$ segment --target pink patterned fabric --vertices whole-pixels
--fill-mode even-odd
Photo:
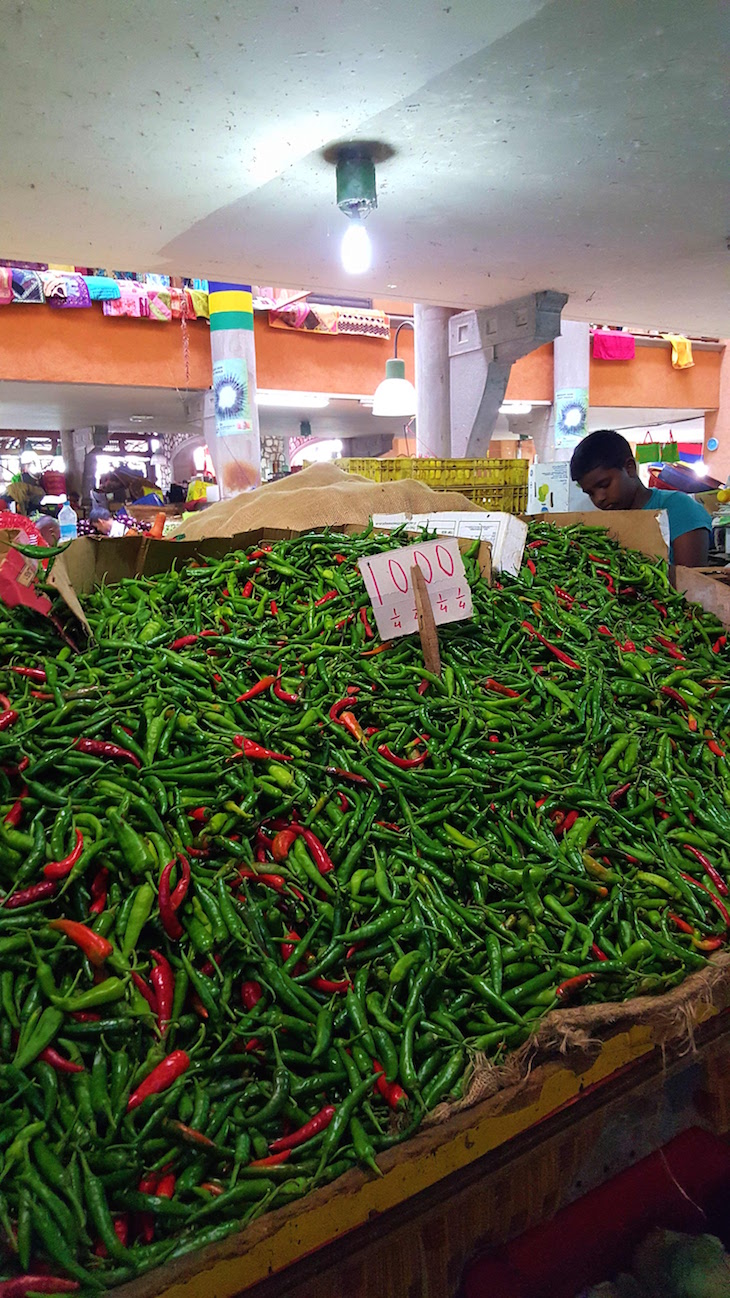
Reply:
[[[594,359],[613,360],[629,360],[635,358],[635,338],[629,334],[610,331],[594,331],[592,341],[592,354]]]
[[[150,318],[150,306],[148,289],[143,285],[137,282],[128,280],[119,280],[120,298],[116,300],[105,300],[102,305],[104,314],[117,317],[124,316],[138,318]]]

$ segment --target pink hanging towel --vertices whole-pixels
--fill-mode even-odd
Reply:
[[[629,334],[610,331],[595,331],[592,336],[592,354],[594,359],[611,360],[629,360],[635,358],[635,337]]]

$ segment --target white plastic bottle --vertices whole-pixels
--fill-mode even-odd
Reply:
[[[67,500],[60,510],[58,516],[58,520],[60,528],[60,542],[63,543],[77,537],[77,525],[78,521],[76,513]]]

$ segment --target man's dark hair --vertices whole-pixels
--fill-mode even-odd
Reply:
[[[98,521],[103,520],[110,519],[111,515],[109,510],[98,507],[92,509],[89,514],[89,522],[94,524]]]
[[[626,439],[614,430],[599,430],[592,433],[582,440],[576,448],[571,459],[570,468],[572,480],[578,482],[588,473],[599,468],[623,468],[627,460],[632,459],[633,455],[630,445]]]

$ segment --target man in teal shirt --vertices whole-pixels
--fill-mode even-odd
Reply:
[[[571,476],[599,510],[629,510],[638,509],[667,510],[670,534],[669,564],[697,567],[707,564],[712,527],[710,516],[703,506],[684,492],[646,488],[640,481],[636,464],[629,442],[614,430],[600,430],[591,434],[579,443],[571,459]]]

